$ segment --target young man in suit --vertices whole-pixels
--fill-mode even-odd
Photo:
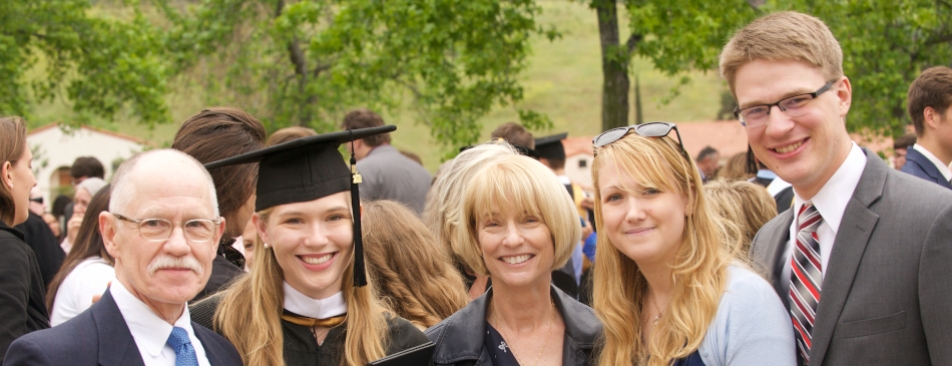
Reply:
[[[116,281],[90,309],[69,321],[53,328],[28,334],[16,340],[7,352],[3,365],[54,365],[73,364],[92,365],[241,365],[241,359],[234,347],[222,337],[190,320],[187,304],[204,286],[211,272],[211,264],[226,222],[219,216],[214,185],[209,174],[199,162],[184,153],[173,150],[155,150],[130,159],[115,173],[109,210],[100,214],[99,223],[106,249],[115,259]]]
[[[852,103],[851,83],[842,70],[842,50],[823,21],[802,13],[784,12],[763,16],[735,34],[724,48],[720,58],[721,74],[728,82],[738,103],[737,116],[746,127],[749,143],[758,159],[794,188],[794,206],[765,225],[754,239],[751,256],[770,278],[791,314],[791,331],[795,332],[801,365],[917,365],[952,364],[952,312],[947,310],[952,301],[952,247],[947,240],[952,234],[952,192],[889,168],[875,153],[857,146],[848,135],[844,121]]]
[[[952,69],[942,66],[926,69],[911,85],[908,92],[908,111],[914,125],[918,141],[906,152],[906,163],[900,170],[934,183],[951,190],[952,170],[948,167],[952,160],[952,91]]]

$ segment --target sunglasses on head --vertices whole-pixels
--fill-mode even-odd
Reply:
[[[666,136],[673,130],[675,131],[678,141],[681,153],[686,159],[691,160],[685,150],[677,127],[674,123],[662,122],[650,122],[639,125],[613,128],[600,134],[593,139],[593,144],[595,148],[601,148],[617,141],[623,138],[633,131],[639,136],[648,137],[662,137]],[[594,153],[597,155],[597,151]]]

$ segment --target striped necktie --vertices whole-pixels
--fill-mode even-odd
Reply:
[[[812,203],[808,202],[803,205],[798,214],[798,228],[795,247],[791,258],[790,310],[801,361],[805,365],[809,364],[809,359],[812,340],[812,335],[817,306],[820,300],[821,288],[823,273],[818,237],[816,231],[823,219]]]

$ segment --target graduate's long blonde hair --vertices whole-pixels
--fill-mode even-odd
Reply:
[[[682,155],[678,143],[670,138],[645,138],[632,133],[618,141],[597,149],[593,167],[595,191],[595,216],[597,227],[605,231],[598,175],[600,170],[613,165],[620,174],[628,174],[641,185],[683,195],[688,203],[682,240],[673,269],[673,292],[671,301],[653,332],[651,339],[643,340],[643,308],[648,284],[636,263],[618,250],[603,231],[599,233],[594,270],[593,306],[604,327],[604,335],[599,345],[598,365],[605,366],[627,365],[669,365],[673,360],[685,357],[697,350],[715,316],[728,279],[728,267],[731,261],[725,244],[736,229],[732,224],[715,220],[704,199],[701,179],[693,161]]]
[[[255,242],[255,254],[251,272],[239,280],[228,289],[216,311],[214,318],[214,328],[236,347],[245,365],[284,365],[284,342],[281,321],[283,306],[283,272],[277,261],[273,250],[265,248],[259,236]],[[372,284],[358,288],[353,286],[353,249],[350,257],[345,259],[349,264],[343,273],[342,292],[347,305],[346,336],[340,365],[353,366],[362,366],[369,362],[386,356],[386,349],[390,340],[384,307],[379,303],[372,289]],[[262,220],[267,220],[274,208],[270,208],[258,212]],[[347,201],[349,207],[350,197],[348,193]]]

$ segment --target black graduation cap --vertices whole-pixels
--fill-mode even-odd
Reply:
[[[362,181],[356,170],[356,158],[351,156],[349,170],[338,150],[341,144],[379,134],[395,131],[397,126],[386,125],[377,127],[349,130],[301,138],[232,157],[205,164],[206,169],[238,164],[259,163],[255,208],[258,211],[283,204],[309,201],[347,190],[351,191],[354,222],[354,286],[359,287],[366,285],[366,276],[363,253],[358,184]]]
[[[564,147],[561,141],[567,137],[567,132],[543,137],[535,139],[535,150],[540,158],[565,160],[565,152]]]

